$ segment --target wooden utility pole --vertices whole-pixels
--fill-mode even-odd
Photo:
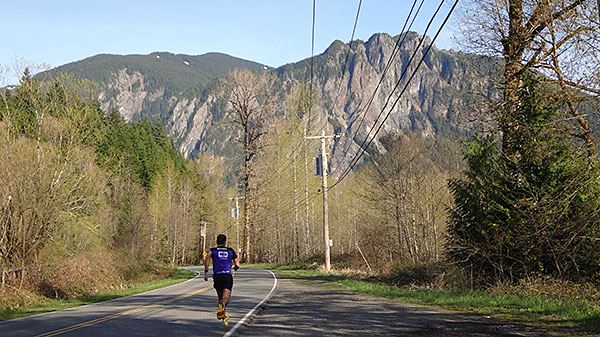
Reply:
[[[306,136],[307,139],[321,139],[321,157],[322,161],[321,166],[322,186],[323,200],[323,226],[324,244],[325,266],[326,271],[329,272],[331,268],[329,229],[328,220],[328,202],[327,191],[328,193],[327,176],[328,165],[327,163],[326,142],[325,142],[327,138],[332,138],[339,137],[338,135],[334,135],[326,136],[325,131],[323,128],[321,136]]]
[[[200,235],[202,239],[202,259],[204,262],[205,257],[204,253],[206,252],[206,239],[207,225],[211,224],[210,223],[202,221],[201,220],[200,225],[202,225],[200,233]]]

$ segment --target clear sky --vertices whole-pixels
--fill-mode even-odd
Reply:
[[[4,2],[0,8],[0,65],[13,65],[17,57],[33,64],[46,63],[53,67],[102,53],[117,54],[147,54],[157,51],[196,55],[212,52],[220,52],[275,67],[307,58],[311,53],[312,0],[201,0],[187,1],[127,0],[85,1],[44,0],[36,1],[21,0]],[[316,0],[315,54],[321,53],[336,39],[349,42],[359,0]],[[383,32],[393,35],[399,34],[413,0],[363,0],[355,38],[365,40],[375,33]],[[412,30],[422,34],[429,19],[441,0],[425,0],[423,9]],[[444,30],[436,45],[444,49],[453,48],[451,22]],[[453,1],[446,1],[428,35],[433,36]]]

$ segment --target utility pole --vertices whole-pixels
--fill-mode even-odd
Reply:
[[[202,226],[200,234],[202,238],[202,259],[204,262],[205,257],[204,253],[206,252],[206,233],[207,225],[211,224],[210,223],[201,221],[200,223]]]
[[[323,129],[320,136],[306,136],[307,139],[321,139],[321,156],[322,160],[321,169],[322,182],[323,204],[323,226],[324,244],[325,266],[326,271],[329,272],[331,268],[329,229],[328,220],[328,201],[327,192],[328,194],[327,176],[328,164],[327,164],[326,141],[327,138],[332,138],[339,137],[339,135],[333,135],[325,136],[325,130]]]
[[[239,199],[244,199],[244,197],[240,197],[236,196],[237,197],[229,198],[229,200],[235,200],[235,208],[233,213],[232,211],[232,215],[236,220],[236,252],[239,256],[240,254],[239,237],[239,202],[238,204]]]

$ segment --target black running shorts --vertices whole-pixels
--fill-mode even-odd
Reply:
[[[233,279],[232,275],[227,273],[222,273],[224,274],[219,274],[213,275],[214,284],[214,288],[217,290],[227,289],[231,290],[233,285]]]

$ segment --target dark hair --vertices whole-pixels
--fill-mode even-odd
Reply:
[[[223,234],[219,234],[217,237],[217,244],[225,244],[227,239],[226,235]]]

